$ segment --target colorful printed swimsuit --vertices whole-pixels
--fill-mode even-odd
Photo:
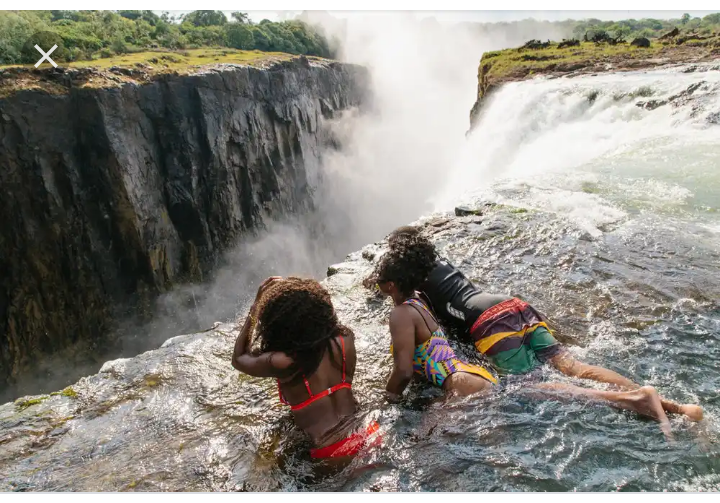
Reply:
[[[471,335],[479,352],[486,356],[500,374],[523,374],[533,370],[562,352],[564,348],[553,336],[544,316],[527,303],[517,298],[512,298],[487,309],[475,322],[471,330]]]
[[[416,298],[411,298],[403,303],[413,307],[422,313],[422,309],[429,314],[438,327],[435,331],[431,331],[431,337],[425,342],[415,348],[413,364],[414,372],[425,377],[432,383],[441,387],[449,376],[457,372],[464,372],[478,375],[495,384],[498,382],[489,371],[482,367],[466,363],[458,359],[454,351],[446,339],[444,331],[426,305]],[[423,319],[430,330],[428,323],[423,315]]]

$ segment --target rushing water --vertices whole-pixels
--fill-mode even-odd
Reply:
[[[671,416],[675,442],[668,444],[655,423],[604,405],[533,398],[521,392],[530,381],[570,380],[549,369],[510,381],[493,395],[444,405],[437,389],[414,384],[402,404],[387,405],[382,393],[391,367],[387,321],[388,307],[359,286],[377,246],[351,255],[327,281],[342,319],[357,332],[358,362],[354,388],[365,413],[381,422],[384,444],[337,474],[309,461],[306,441],[294,427],[288,410],[279,405],[273,381],[239,376],[229,363],[235,332],[232,326],[168,341],[163,348],[130,359],[108,362],[99,374],[83,379],[64,394],[0,405],[0,490],[428,490],[497,491],[720,490],[720,128],[719,71],[667,71],[527,82],[508,86],[495,95],[448,180],[437,210],[462,200],[477,205],[491,201],[482,217],[428,217],[427,227],[444,253],[485,289],[519,295],[550,315],[571,351],[581,360],[611,368],[677,401],[700,403],[707,418],[699,424]],[[673,102],[650,111],[636,103],[673,98]],[[455,342],[459,352],[475,359],[472,347]]]

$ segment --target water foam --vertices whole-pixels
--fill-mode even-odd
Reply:
[[[446,210],[455,204],[480,197],[490,199],[508,198],[521,205],[543,209],[567,216],[582,229],[596,235],[602,226],[625,219],[628,213],[646,209],[662,213],[672,206],[685,207],[690,214],[702,204],[713,206],[713,196],[707,185],[720,189],[715,167],[720,163],[720,148],[717,143],[718,128],[707,119],[714,113],[720,88],[720,71],[685,73],[683,68],[673,70],[611,74],[589,77],[534,80],[504,85],[485,105],[480,122],[463,147],[438,197],[434,198],[436,210]],[[652,100],[666,104],[650,109],[641,106]]]

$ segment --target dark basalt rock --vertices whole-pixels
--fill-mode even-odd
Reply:
[[[664,40],[668,39],[673,38],[679,35],[679,29],[675,26],[671,31],[659,37],[659,40]]]
[[[563,39],[558,45],[558,49],[561,49],[567,47],[573,47],[580,46],[580,41],[576,39]]]
[[[651,45],[650,40],[644,37],[640,37],[633,39],[630,45],[643,48],[649,48]]]
[[[653,110],[665,105],[669,102],[666,100],[650,100],[646,102],[642,101],[636,103],[636,107],[643,108],[649,110]]]
[[[322,121],[363,102],[368,72],[360,66],[312,62],[301,59],[263,70],[235,65],[192,76],[167,75],[148,83],[101,89],[69,87],[64,95],[25,90],[0,100],[0,265],[0,383],[9,383],[33,366],[34,361],[83,340],[99,345],[121,312],[140,312],[161,293],[182,282],[198,281],[212,269],[220,253],[245,234],[261,226],[266,218],[312,207],[311,182],[318,176],[319,152],[334,141]],[[80,70],[47,71],[48,78],[72,80]],[[143,73],[135,68],[119,74]]]

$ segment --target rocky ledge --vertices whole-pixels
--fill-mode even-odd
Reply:
[[[0,407],[0,490],[148,491],[167,490],[330,490],[338,488],[304,481],[312,469],[301,434],[293,427],[288,410],[279,405],[274,381],[241,376],[229,363],[237,326],[218,323],[204,332],[172,338],[160,348],[132,358],[107,362],[97,374],[88,376],[62,391],[48,395],[24,397]],[[429,233],[443,255],[463,269],[480,287],[520,296],[549,314],[561,329],[560,336],[575,352],[599,339],[634,341],[640,331],[651,330],[660,323],[675,326],[671,316],[677,309],[703,323],[703,314],[719,308],[720,289],[711,275],[688,270],[668,278],[662,256],[672,239],[672,231],[659,229],[651,235],[613,236],[612,229],[597,239],[550,213],[492,204],[479,204],[448,214],[438,215],[416,222]],[[400,412],[379,402],[391,364],[386,321],[391,305],[360,285],[386,247],[377,242],[349,255],[343,263],[332,266],[325,282],[341,319],[357,333],[358,363],[353,388],[364,410],[393,425]],[[626,373],[634,368],[626,363],[640,352],[637,347],[613,346],[603,363]],[[683,260],[709,264],[720,257],[704,248],[683,250]],[[451,342],[468,359],[477,358],[469,346]],[[663,389],[680,397],[670,378]],[[402,435],[393,431],[387,433],[390,446]],[[413,386],[411,396],[430,392]]]

